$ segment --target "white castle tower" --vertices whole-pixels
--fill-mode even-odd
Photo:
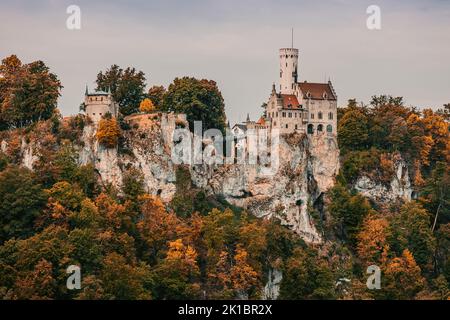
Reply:
[[[283,94],[294,94],[294,87],[297,82],[298,76],[297,70],[298,66],[298,49],[294,48],[283,48],[279,50],[280,58],[280,92]]]

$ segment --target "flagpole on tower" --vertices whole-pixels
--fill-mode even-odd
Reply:
[[[294,31],[294,30],[295,29],[291,28],[291,48],[293,48],[293,39],[294,35],[293,37]]]

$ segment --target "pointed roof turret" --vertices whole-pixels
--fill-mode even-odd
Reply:
[[[250,122],[249,112],[248,114],[247,112],[247,116],[246,121],[249,122]]]
[[[86,83],[85,95],[86,97],[89,93],[88,92],[88,87]]]

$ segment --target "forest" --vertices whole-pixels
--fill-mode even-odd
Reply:
[[[436,108],[416,108],[405,105],[403,98],[386,95],[375,96],[366,104],[351,100],[338,111],[338,138],[341,166],[335,185],[324,196],[325,215],[312,214],[324,240],[322,244],[308,244],[275,218],[259,219],[219,197],[210,195],[193,185],[188,167],[180,165],[176,170],[176,192],[172,201],[165,205],[158,196],[146,194],[142,173],[131,168],[124,177],[121,190],[100,181],[93,165],[79,165],[77,145],[88,119],[82,115],[63,118],[56,105],[62,85],[42,60],[24,64],[14,55],[3,59],[0,69],[0,140],[9,139],[8,149],[0,148],[0,299],[261,299],[271,270],[280,270],[283,274],[278,299],[434,299],[445,300],[450,298],[450,181],[449,177],[450,149],[449,129],[450,103]],[[107,147],[120,147],[121,133],[127,128],[122,116],[141,111],[170,110],[187,113],[190,127],[194,120],[203,120],[207,128],[224,128],[226,120],[224,101],[215,81],[187,77],[175,79],[169,87],[155,86],[146,91],[145,75],[139,70],[114,66],[98,73],[97,89],[110,88],[114,98],[119,103],[121,116],[117,120],[106,117],[100,123],[96,138]],[[368,199],[355,190],[355,181],[363,173],[381,184],[388,184],[394,172],[394,162],[400,158],[407,162],[413,190],[413,200],[381,203]],[[22,165],[21,150],[22,139],[39,142],[43,149],[31,170]],[[81,266],[82,286],[80,290],[68,290],[66,268],[71,265]],[[368,290],[366,268],[371,265],[379,266],[382,272],[380,290]]]

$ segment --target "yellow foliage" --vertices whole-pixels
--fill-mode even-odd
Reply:
[[[174,267],[186,275],[191,274],[195,274],[199,272],[199,270],[196,259],[198,255],[196,251],[193,247],[189,245],[185,245],[181,239],[177,239],[177,240],[169,242],[169,248],[166,259],[167,261],[175,264]]]
[[[110,119],[101,119],[99,122],[96,137],[99,143],[103,145],[108,148],[112,148],[116,147],[120,136],[120,128],[115,117]]]
[[[145,113],[149,113],[155,110],[155,107],[152,101],[148,98],[145,98],[140,104],[140,108],[139,106],[140,111]]]

